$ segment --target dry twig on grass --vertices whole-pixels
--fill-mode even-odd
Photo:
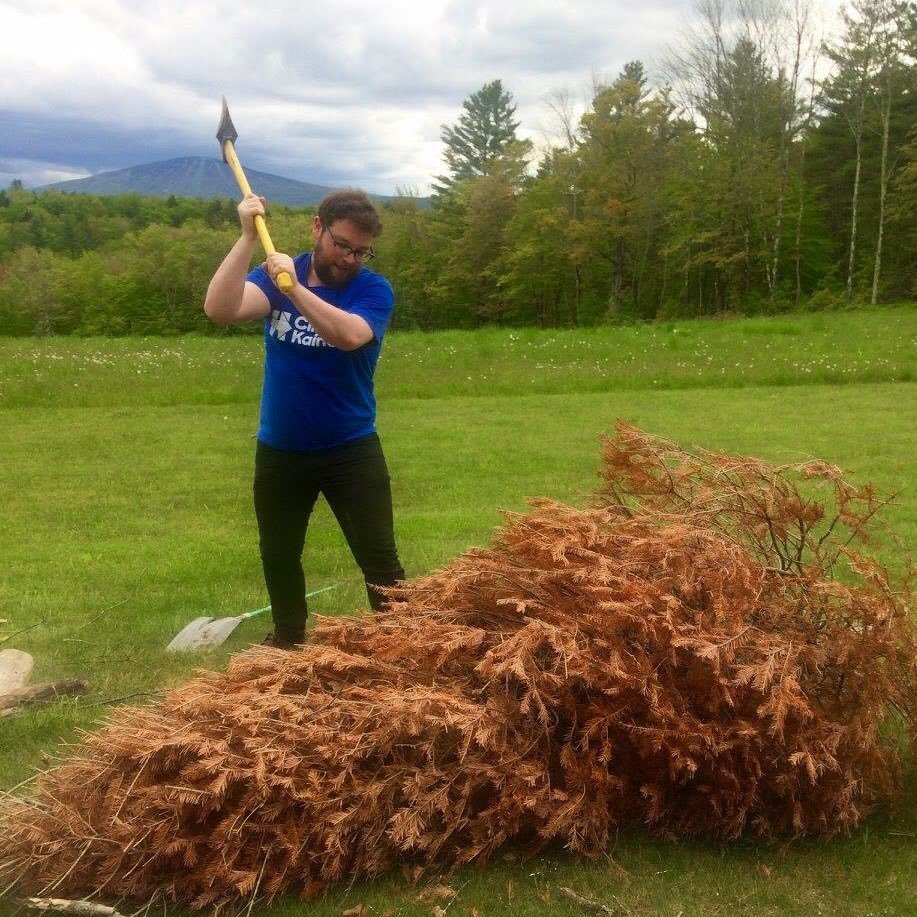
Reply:
[[[83,679],[66,679],[57,681],[41,683],[27,686],[0,695],[0,718],[18,713],[28,707],[38,705],[50,703],[62,697],[83,694],[88,690],[88,685]]]
[[[568,887],[559,887],[559,893],[563,896],[573,901],[589,911],[596,913],[607,915],[607,917],[620,917],[622,912],[618,909],[612,908],[597,900],[580,895]]]
[[[78,917],[124,917],[113,908],[86,900],[77,900],[32,897],[24,899],[20,902],[24,907],[32,909],[74,915]]]

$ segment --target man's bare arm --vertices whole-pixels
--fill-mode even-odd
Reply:
[[[205,314],[217,324],[228,324],[264,318],[270,313],[269,301],[263,292],[255,285],[246,281],[258,234],[254,227],[254,214],[264,212],[263,201],[253,195],[244,199],[238,207],[242,229],[242,234],[214,274],[207,291],[204,306]]]
[[[269,256],[265,262],[265,267],[272,279],[276,280],[277,275],[282,272],[288,273],[293,280],[293,288],[287,294],[296,308],[311,324],[317,334],[328,344],[343,350],[349,351],[357,349],[373,339],[374,334],[368,322],[360,316],[346,311],[323,300],[298,281],[293,261],[288,255],[278,252]]]

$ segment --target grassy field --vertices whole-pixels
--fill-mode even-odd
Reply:
[[[261,367],[260,338],[234,337],[130,340],[0,340],[0,414],[3,422],[0,527],[0,646],[16,646],[35,655],[35,680],[83,676],[92,684],[88,696],[0,721],[0,787],[9,789],[28,777],[64,741],[102,720],[115,703],[145,703],[202,667],[216,668],[269,629],[263,618],[241,626],[225,646],[202,657],[176,659],[163,651],[168,640],[193,616],[236,614],[266,604],[249,495]],[[582,504],[594,485],[600,435],[621,418],[679,443],[788,461],[822,457],[898,496],[886,514],[905,546],[884,545],[883,556],[898,571],[917,540],[915,352],[917,309],[904,307],[864,312],[564,331],[508,330],[393,335],[386,343],[378,376],[379,422],[394,480],[399,544],[409,576],[431,570],[470,546],[488,543],[503,511],[523,509],[527,497],[541,495]],[[632,915],[789,914],[902,914],[914,912],[917,820],[913,778],[902,811],[878,814],[849,839],[779,845],[662,842],[636,832],[623,832],[601,862],[581,862],[559,851],[525,861],[508,859],[444,878],[458,893],[447,914],[582,914],[581,906],[560,896],[562,885]],[[365,597],[352,561],[326,507],[318,507],[307,546],[309,587],[345,583],[312,603],[316,613],[342,614],[365,608]],[[397,877],[340,890],[306,906],[292,899],[252,913],[336,915],[361,903],[373,914],[428,915],[435,904]]]

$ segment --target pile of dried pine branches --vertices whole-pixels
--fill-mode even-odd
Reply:
[[[227,672],[201,676],[152,708],[124,708],[61,766],[40,776],[33,796],[7,804],[0,828],[0,876],[25,892],[149,899],[164,897],[200,907],[295,889],[311,895],[339,880],[377,874],[400,862],[450,864],[484,859],[510,840],[533,848],[555,841],[588,855],[601,852],[615,826],[640,825],[680,835],[828,835],[854,827],[877,802],[893,799],[900,785],[899,740],[913,729],[917,655],[906,599],[879,565],[852,550],[881,504],[870,489],[848,486],[837,470],[820,462],[778,468],[757,460],[684,451],[623,424],[604,445],[603,480],[594,507],[582,511],[541,499],[528,513],[510,517],[490,548],[469,551],[442,570],[399,590],[388,613],[366,619],[320,619],[301,653],[256,647],[234,658]]]

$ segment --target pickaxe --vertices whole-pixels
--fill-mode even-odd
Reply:
[[[238,136],[231,119],[225,97],[222,98],[222,115],[216,136],[221,146],[223,159],[230,167],[244,197],[253,193],[236,153],[234,143]],[[257,214],[254,219],[254,224],[263,248],[267,255],[273,254],[276,250],[269,235],[264,218]],[[277,285],[283,293],[291,291],[293,285],[290,275],[284,271],[277,275]]]

